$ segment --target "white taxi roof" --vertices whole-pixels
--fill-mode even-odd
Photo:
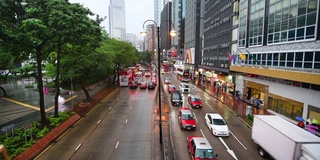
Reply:
[[[197,147],[197,148],[202,149],[212,149],[211,145],[210,144],[206,138],[202,137],[194,137],[193,139]]]

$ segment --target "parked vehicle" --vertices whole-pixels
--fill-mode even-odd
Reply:
[[[209,128],[213,135],[218,136],[229,136],[230,131],[229,130],[227,124],[221,116],[222,115],[220,115],[216,113],[206,113],[205,118],[205,122],[208,127]]]
[[[205,137],[195,136],[188,136],[187,138],[188,150],[190,155],[193,160],[217,160],[218,154],[215,153],[207,139]]]
[[[259,154],[263,157],[271,156],[275,159],[282,160],[320,160],[320,151],[319,153],[320,145],[320,138],[309,132],[286,120],[278,116],[272,115],[255,115],[252,128],[252,138],[255,143],[259,146]]]
[[[183,102],[183,96],[180,91],[176,90],[177,91],[172,91],[171,94],[171,101],[172,105],[182,106]]]
[[[188,95],[188,101],[189,105],[193,108],[202,108],[202,102],[200,98],[198,96],[194,95]]]
[[[196,122],[194,118],[193,119],[193,114],[191,112],[189,108],[179,108],[178,117],[178,119],[180,126],[181,129],[191,130],[195,130],[196,128]]]

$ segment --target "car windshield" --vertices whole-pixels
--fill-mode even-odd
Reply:
[[[215,155],[212,149],[197,149],[195,153],[195,157],[198,158],[216,158],[216,153]]]
[[[177,93],[175,94],[173,94],[173,98],[176,99],[182,100],[180,99],[182,99],[180,95]]]
[[[183,85],[183,88],[189,88],[189,86],[187,85]]]
[[[226,123],[221,119],[213,119],[213,124],[216,125],[226,125]]]
[[[196,97],[192,98],[192,101],[201,101],[201,99]]]
[[[181,119],[186,120],[192,120],[193,118],[192,114],[182,114]]]

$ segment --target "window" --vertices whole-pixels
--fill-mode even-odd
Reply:
[[[275,66],[278,66],[279,62],[279,53],[274,53],[273,56],[273,64],[271,65]]]
[[[305,4],[308,2],[305,1],[298,4],[298,15],[304,15],[306,12],[307,5]]]
[[[314,38],[315,36],[315,26],[309,26],[311,27],[307,27],[306,32],[306,39],[310,38]]]
[[[304,39],[304,32],[305,28],[299,28],[301,29],[297,29],[297,35],[296,40],[299,40]]]
[[[295,57],[295,62],[294,67],[298,68],[302,68],[303,54],[304,56],[303,52],[296,52]]]
[[[295,40],[295,29],[291,29],[293,30],[289,30],[288,39],[288,41],[292,41]]]
[[[300,16],[299,15],[297,22],[297,27],[300,27],[305,26],[306,16],[304,15]]]
[[[285,32],[281,32],[281,42],[283,42],[287,41],[287,31],[283,31]]]
[[[314,65],[314,69],[320,69],[320,52],[315,52]]]
[[[280,53],[280,62],[279,66],[286,66],[286,53]]]
[[[312,12],[314,13],[307,14],[307,25],[312,25],[316,23],[316,12]]]

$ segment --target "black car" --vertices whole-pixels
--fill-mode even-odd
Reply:
[[[151,82],[149,83],[148,84],[148,89],[155,89],[155,84]]]
[[[180,91],[176,90],[175,90],[171,92],[171,101],[172,105],[182,106],[183,102],[183,96]]]

